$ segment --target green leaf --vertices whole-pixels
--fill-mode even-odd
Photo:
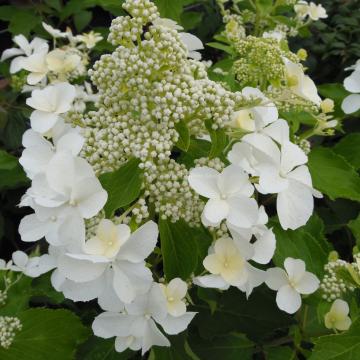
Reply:
[[[179,122],[175,124],[175,128],[179,135],[179,139],[176,145],[178,148],[186,152],[188,149],[190,145],[190,133],[188,128],[184,121],[179,121]]]
[[[197,327],[201,336],[207,339],[211,339],[234,332],[245,333],[248,338],[253,341],[260,341],[280,329],[286,328],[294,323],[294,318],[278,309],[275,301],[276,293],[263,286],[255,289],[248,299],[244,293],[233,287],[219,295],[216,310],[212,312],[206,303],[197,300],[192,310],[199,312],[193,320],[193,325]],[[217,292],[216,290],[206,289],[210,292]]]
[[[255,0],[257,7],[262,11],[260,12],[266,13],[270,13],[273,7],[273,0]]]
[[[69,360],[74,358],[77,345],[86,340],[90,331],[84,327],[79,318],[71,312],[63,309],[59,310],[41,309],[29,309],[17,315],[22,325],[22,330],[17,333],[13,342],[10,348],[6,350],[0,347],[0,358],[3,360],[17,360],[21,359],[32,360]]]
[[[79,346],[76,356],[76,360],[127,360],[133,356],[133,352],[129,350],[120,353],[115,351],[115,343],[114,338],[107,339],[103,339],[95,336],[91,336],[86,342]]]
[[[178,22],[180,22],[180,17],[183,10],[183,6],[189,1],[186,0],[154,0],[154,2],[158,8],[158,9],[160,13],[161,17],[169,18],[174,20]]]
[[[74,23],[77,30],[79,32],[83,31],[86,26],[91,22],[92,18],[92,13],[91,11],[83,10],[74,15]]]
[[[294,350],[293,350],[289,347],[272,347],[274,348],[269,348],[266,350],[267,360],[295,360],[294,355]]]
[[[10,23],[8,29],[13,35],[20,34],[24,34],[22,35],[28,36],[31,31],[40,23],[41,19],[36,13],[31,11],[25,10],[16,10],[11,18]]]
[[[251,360],[254,348],[254,343],[246,338],[246,336],[242,334],[238,334],[234,333],[229,335],[215,338],[211,340],[204,340],[200,338],[196,338],[190,337],[190,344],[192,349],[201,359],[212,360],[232,360],[236,359],[247,360]]]
[[[335,335],[329,335],[320,337],[314,340],[315,346],[309,359],[312,360],[358,360],[360,352],[360,318],[354,322],[349,330],[341,334]]]
[[[151,354],[148,359],[151,360],[151,356],[156,360],[194,360],[194,358],[189,355],[187,350],[185,340],[186,342],[185,333],[175,336],[167,336],[171,343],[171,347],[158,347],[156,346],[152,348]],[[193,349],[187,349],[191,352]],[[201,359],[196,359],[199,360]]]
[[[348,226],[356,239],[357,246],[360,247],[360,213],[357,218],[349,222],[347,226]]]
[[[225,129],[220,129],[214,130],[212,127],[212,122],[207,120],[205,124],[211,138],[211,147],[209,155],[208,154],[209,158],[214,158],[220,156],[225,148],[227,144],[227,137],[225,131]]]
[[[62,5],[61,0],[45,0],[46,5],[47,4],[54,9],[59,12],[61,11],[62,7]]]
[[[103,187],[108,193],[108,199],[104,208],[106,216],[109,217],[113,216],[114,211],[131,203],[139,196],[141,189],[143,172],[139,167],[140,160],[136,159],[131,159],[117,170],[113,172],[102,174],[99,179]]]
[[[211,143],[208,141],[200,139],[196,139],[192,138],[190,140],[190,144],[187,152],[181,154],[180,156],[177,160],[178,162],[184,164],[188,168],[190,168],[194,166],[194,160],[204,157],[207,157],[211,148]]]
[[[187,31],[193,29],[200,23],[202,19],[204,14],[200,12],[190,11],[188,11],[181,14],[181,24],[183,27],[185,31]]]
[[[358,201],[360,200],[360,178],[358,174],[354,169],[344,158],[328,148],[318,147],[313,149],[309,155],[309,167],[312,177],[314,187],[330,197],[332,199],[343,198]]]
[[[327,262],[328,254],[331,249],[325,238],[322,236],[314,236],[302,228],[295,230],[283,230],[280,225],[275,225],[273,228],[277,241],[275,254],[273,258],[274,263],[279,267],[283,267],[284,261],[287,257],[291,257],[301,259],[306,263],[307,270],[316,274],[317,276],[322,277],[324,270],[324,266]]]
[[[318,86],[319,93],[324,97],[332,99],[337,103],[341,103],[346,96],[350,94],[347,92],[342,84],[336,83],[330,83],[328,84],[323,84]]]
[[[185,221],[181,220],[175,223],[173,223],[168,220],[161,220],[159,222],[160,240],[164,266],[164,272],[168,282],[175,277],[179,277],[186,281],[196,268],[198,259],[197,245],[193,230]]]
[[[344,157],[356,170],[360,169],[360,133],[351,133],[344,137],[335,145],[334,150],[336,153]]]
[[[0,170],[0,190],[18,188],[24,186],[28,184],[29,180],[26,176],[23,170],[19,164],[17,164],[17,166],[12,169],[8,170]]]
[[[233,55],[235,53],[232,47],[228,45],[223,44],[218,42],[210,42],[205,44],[208,46],[217,49],[221,50],[231,55]]]
[[[12,155],[9,154],[5,151],[0,149],[0,170],[10,170],[14,168],[18,165],[18,161],[17,158]]]
[[[11,149],[17,149],[22,146],[22,138],[23,134],[27,128],[26,119],[21,113],[17,112],[10,114],[8,120],[2,134],[2,140],[6,148]]]
[[[35,300],[34,297],[39,300],[44,299],[44,303],[58,304],[62,303],[65,299],[64,295],[60,292],[56,291],[51,284],[51,272],[44,274],[39,277],[33,279],[31,285],[31,290],[32,302]]]

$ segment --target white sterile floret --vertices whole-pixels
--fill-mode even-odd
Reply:
[[[202,221],[205,226],[218,226],[224,218],[232,225],[246,228],[251,227],[257,218],[258,212],[258,208],[255,199],[249,197],[254,193],[254,189],[250,182],[247,174],[239,167],[231,164],[220,173],[213,169],[208,167],[199,167],[191,170],[188,179],[190,186],[199,194],[209,199],[206,204],[202,214]]]
[[[278,111],[274,103],[273,103],[259,90],[255,88],[247,87],[242,90],[242,94],[246,100],[253,100],[258,103],[252,107],[239,110],[234,112],[228,125],[231,127],[240,129],[246,132],[260,131],[262,129],[267,125],[277,120],[278,118]]]
[[[306,294],[306,295],[314,293],[318,288],[320,283],[319,279],[313,274],[305,270],[305,262],[299,259],[294,259],[288,256],[284,262],[285,271],[280,268],[271,268],[266,271],[266,277],[265,282],[270,289],[277,291],[276,301],[279,308],[284,311],[291,314],[296,312],[301,306],[301,294]]]
[[[243,137],[243,142],[246,144],[245,148],[248,152],[240,165],[249,168],[253,176],[259,176],[259,183],[256,187],[259,192],[265,194],[278,194],[277,199],[277,210],[281,226],[285,229],[295,229],[305,224],[311,215],[313,210],[314,204],[313,196],[318,197],[323,196],[312,187],[312,180],[308,168],[304,165],[308,159],[304,152],[296,145],[282,137],[283,142],[280,149],[271,138],[263,134],[250,134]],[[230,159],[235,160],[239,163],[239,155],[229,155]]]
[[[316,86],[313,81],[309,76],[304,74],[304,71],[301,64],[297,64],[293,62],[288,59],[284,58],[285,69],[287,82],[287,85],[292,92],[296,95],[312,102],[319,106],[321,102],[321,99],[318,94]]]
[[[181,26],[175,21],[171,19],[165,18],[157,18],[157,19],[153,21],[153,24],[157,26],[162,26],[169,29],[176,30],[183,30],[183,27]]]
[[[38,52],[34,53],[28,57],[23,59],[21,64],[23,69],[27,70],[29,73],[27,77],[27,83],[30,85],[35,85],[43,81],[46,81],[46,76],[49,70],[46,63],[46,57],[48,52],[47,48]]]
[[[58,286],[65,294],[68,287],[78,286],[78,293],[73,292],[73,299],[78,301],[78,297],[89,300],[101,296],[106,296],[105,291],[115,293],[123,303],[131,303],[137,295],[146,293],[152,283],[152,275],[150,270],[146,267],[144,259],[150,255],[156,245],[158,233],[157,225],[152,221],[147,222],[132,234],[130,234],[130,228],[124,224],[116,225],[107,220],[103,221],[99,225],[96,236],[88,241],[83,248],[83,253],[65,253],[61,255],[58,261],[59,276],[63,277]],[[110,281],[110,287],[106,286],[107,281]]]
[[[159,284],[166,298],[167,302],[167,307],[169,314],[176,317],[184,315],[186,312],[186,304],[184,300],[187,293],[187,285],[184,281],[179,278],[173,278],[167,285]]]
[[[30,116],[31,124],[33,130],[43,134],[52,129],[60,119],[62,114],[63,114],[70,110],[73,101],[76,95],[75,87],[68,83],[59,83],[48,86],[41,90],[34,90],[31,97],[26,100],[27,105],[35,109]]]
[[[103,39],[103,38],[100,33],[97,33],[93,31],[88,32],[90,33],[85,33],[76,36],[76,40],[80,41],[84,43],[87,49],[91,49],[96,46],[97,43]]]
[[[58,75],[60,79],[65,77],[66,74],[70,73],[76,69],[81,63],[81,58],[78,54],[74,54],[72,51],[68,51],[60,49],[55,49],[47,54],[46,59],[46,63],[48,70]]]
[[[158,283],[153,283],[148,292],[143,296],[137,297],[131,304],[127,304],[125,308],[126,311],[121,313],[109,312],[103,313],[96,317],[92,325],[93,330],[95,335],[104,338],[110,338],[115,336],[115,347],[116,351],[121,352],[129,348],[133,350],[141,350],[143,355],[153,346],[171,346],[168,340],[159,329],[156,324],[160,324],[167,334],[174,335],[179,333],[185,330],[196,313],[189,312],[179,317],[168,316],[166,300]]]
[[[316,21],[320,19],[327,18],[328,16],[326,12],[326,11],[321,4],[316,4],[312,2],[311,1],[309,5],[306,1],[299,1],[294,7],[294,9],[298,17],[302,19],[306,18],[308,15],[311,20]]]
[[[58,29],[53,28],[51,25],[47,24],[44,22],[42,22],[42,25],[45,30],[54,38],[63,38],[67,37],[67,32],[62,32]]]
[[[342,103],[342,107],[343,111],[347,114],[350,114],[356,112],[360,109],[360,65],[359,68],[355,68],[355,71],[349,76],[344,80],[344,86],[346,90],[352,93],[353,94],[349,95],[344,99]]]
[[[55,264],[50,256],[46,254],[39,257],[31,257],[29,258],[27,254],[21,251],[17,251],[12,254],[12,260],[13,264],[10,269],[13,271],[18,271],[23,273],[27,276],[32,277],[37,277],[51,270],[55,267]]]
[[[204,47],[202,41],[194,35],[189,33],[179,33],[179,34],[181,40],[185,45],[188,51],[188,57],[192,58],[196,60],[201,60],[201,54],[196,50],[200,50],[204,49]]]
[[[217,288],[225,290],[231,286],[237,287],[242,291],[246,292],[247,296],[252,292],[253,288],[260,285],[264,280],[263,271],[257,269],[248,263],[248,260],[252,259],[254,255],[254,248],[251,243],[240,238],[234,240],[229,237],[225,237],[217,240],[214,245],[209,248],[209,254],[203,261],[204,268],[212,274],[197,277],[193,279],[194,284],[203,287]]]
[[[351,320],[349,316],[349,306],[344,300],[338,299],[333,302],[333,303],[328,313],[326,313],[324,319],[326,328],[336,330],[345,331],[349,329],[351,325]]]
[[[27,39],[22,35],[17,35],[12,39],[20,48],[14,48],[6,49],[2,54],[0,61],[4,61],[8,59],[13,57],[10,67],[10,73],[15,73],[19,71],[23,68],[23,63],[24,59],[25,59],[33,54],[39,53],[43,53],[48,51],[48,45],[46,40],[36,37],[29,43]]]

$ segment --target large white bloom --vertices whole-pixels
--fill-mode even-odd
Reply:
[[[344,80],[344,85],[345,89],[354,94],[352,94],[348,96],[343,100],[342,107],[343,111],[347,114],[350,114],[355,112],[359,110],[360,108],[360,65],[358,70],[358,67],[353,73]]]
[[[276,107],[274,103],[270,102],[261,91],[255,88],[247,87],[242,90],[242,94],[246,99],[251,100],[258,100],[258,104],[250,108],[246,109],[242,109],[238,111],[234,112],[230,121],[229,126],[248,132],[258,131],[262,129],[267,125],[277,120],[278,118],[278,112]]]
[[[130,304],[126,304],[126,312],[121,313],[107,312],[100,314],[94,321],[92,327],[95,335],[104,338],[116,337],[115,343],[115,347],[118,352],[121,352],[128,348],[135,350],[142,350],[142,356],[154,345],[161,346],[171,346],[168,340],[157,327],[156,323],[160,324],[166,333],[173,335],[177,334],[185,330],[195,314],[190,312],[178,317],[168,316],[166,301],[159,284],[153,283],[146,295],[138,297]]]
[[[36,37],[29,43],[27,39],[22,35],[17,35],[12,39],[20,48],[14,48],[6,49],[2,54],[0,61],[4,61],[12,57],[15,57],[11,62],[10,69],[10,73],[15,73],[19,71],[23,68],[23,60],[35,53],[43,53],[48,51],[48,46],[47,42],[43,39]]]
[[[34,90],[31,97],[26,100],[27,105],[35,109],[30,116],[31,124],[33,130],[43,134],[52,129],[59,120],[63,114],[70,110],[73,101],[76,95],[75,87],[67,83],[58,83],[56,84],[47,86],[47,87],[41,90]]]
[[[74,54],[73,52],[60,49],[55,49],[47,54],[46,59],[46,63],[48,70],[56,74],[61,78],[65,76],[66,74],[71,72],[75,70],[79,66],[81,62],[81,58],[78,54]]]
[[[247,296],[252,292],[253,288],[260,285],[264,280],[263,272],[250,265],[248,261],[254,257],[254,247],[250,242],[239,237],[234,240],[229,237],[225,237],[217,240],[214,245],[209,248],[209,253],[203,262],[204,267],[212,274],[194,278],[193,282],[198,286],[223,289],[224,290],[232,286],[238,287],[242,291],[246,292]]]
[[[351,325],[351,320],[349,316],[349,308],[348,303],[340,299],[336,299],[332,305],[330,311],[325,314],[325,326],[329,329],[344,331],[349,329]]]
[[[190,186],[199,194],[209,199],[205,206],[202,216],[202,221],[205,226],[218,226],[224,218],[232,225],[246,228],[251,226],[256,221],[258,208],[255,200],[249,197],[253,194],[254,189],[250,182],[247,174],[240,168],[234,165],[230,165],[220,173],[213,169],[208,167],[199,167],[191,170],[188,179]]]
[[[267,270],[265,283],[273,290],[277,291],[276,301],[279,308],[282,310],[291,314],[296,312],[301,306],[301,294],[313,294],[318,288],[320,283],[318,278],[312,273],[305,271],[305,262],[299,259],[294,259],[289,257],[285,259],[284,263],[285,271],[280,268],[272,268]]]
[[[316,104],[316,105],[320,105],[321,99],[318,94],[316,86],[310,77],[304,74],[302,66],[293,62],[288,59],[284,58],[285,70],[286,72],[287,84],[291,91],[298,96],[303,98]]]
[[[62,291],[66,292],[68,285],[73,287],[73,282],[77,283],[82,291],[82,296],[90,300],[101,295],[104,289],[107,278],[112,282],[112,288],[122,302],[128,303],[132,302],[137,295],[144,294],[150,287],[152,280],[152,275],[150,270],[146,267],[144,259],[150,255],[156,245],[158,233],[157,225],[153,222],[149,221],[132,234],[130,234],[130,228],[125,224],[115,225],[110,220],[101,220],[95,237],[87,241],[84,247],[84,254],[65,253],[59,258],[58,267],[59,272],[63,279],[61,286]],[[70,282],[66,281],[67,278]]]
[[[307,157],[303,151],[296,145],[282,137],[282,143],[280,149],[271,138],[263,134],[249,134],[244,137],[242,141],[246,144],[244,147],[247,152],[240,165],[248,168],[247,170],[254,176],[259,176],[259,184],[257,188],[260,193],[267,194],[278,194],[277,199],[277,210],[281,226],[285,229],[295,229],[305,224],[313,212],[314,203],[313,196],[321,197],[320,193],[313,189],[311,176],[307,167],[304,165],[307,161]],[[239,164],[240,160],[233,155],[231,159],[236,159]]]

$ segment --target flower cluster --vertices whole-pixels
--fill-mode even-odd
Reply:
[[[6,349],[8,349],[11,345],[14,340],[16,333],[22,329],[22,325],[19,319],[15,317],[4,316],[0,316],[0,346]]]

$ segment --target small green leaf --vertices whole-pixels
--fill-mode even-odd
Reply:
[[[194,160],[204,157],[207,157],[211,148],[211,143],[208,141],[200,139],[196,139],[192,138],[190,140],[190,144],[187,152],[182,153],[178,159],[177,160],[178,162],[183,164],[188,168],[194,167]]]
[[[86,26],[91,22],[92,18],[92,13],[91,11],[83,10],[74,15],[74,23],[77,30],[79,32],[83,31]]]
[[[188,150],[190,143],[190,133],[188,128],[184,121],[179,121],[179,122],[175,124],[175,128],[179,135],[179,139],[176,145],[178,148],[186,152]]]
[[[218,42],[210,42],[205,44],[208,46],[217,49],[221,50],[231,55],[233,55],[235,53],[232,47]]]
[[[17,158],[12,155],[11,155],[5,151],[0,149],[0,170],[10,170],[14,168],[18,165],[18,161]]]
[[[161,15],[161,17],[168,18],[169,18],[176,21],[176,22],[180,22],[180,17],[183,10],[183,6],[186,4],[187,0],[154,0],[154,2],[158,8],[159,11]]]
[[[114,211],[131,203],[139,196],[141,189],[143,172],[139,167],[140,160],[136,159],[131,159],[117,170],[113,172],[102,174],[99,179],[103,187],[108,192],[108,200],[104,208],[106,216],[109,217],[113,216]]]
[[[360,177],[353,167],[341,156],[337,154],[329,148],[319,147],[313,149],[309,155],[309,167],[312,177],[314,187],[323,193],[327,195],[332,199],[343,198],[358,201],[360,200]]]
[[[205,124],[211,138],[211,147],[209,155],[210,158],[214,158],[220,156],[225,148],[227,144],[227,137],[225,131],[225,129],[220,129],[214,130],[212,127],[212,122],[207,120]]]
[[[349,330],[341,334],[335,335],[330,335],[322,336],[318,338],[314,339],[315,346],[309,359],[310,360],[358,360],[360,352],[360,318],[354,322]]]
[[[84,327],[79,318],[71,312],[63,309],[59,310],[43,309],[30,309],[16,315],[21,320],[22,328],[15,336],[15,338],[10,348],[6,350],[0,346],[0,360],[18,360],[22,359],[31,360],[62,360],[73,359],[78,345],[88,338],[90,331]]]
[[[198,259],[197,244],[194,236],[193,229],[189,227],[185,221],[181,220],[175,223],[173,223],[168,220],[159,220],[159,226],[161,246],[162,256],[163,254],[164,272],[168,282],[169,281],[177,276],[186,281],[196,268]]]
[[[336,153],[344,157],[356,170],[360,169],[360,132],[356,133],[351,133],[344,137],[337,143],[333,149]]]

